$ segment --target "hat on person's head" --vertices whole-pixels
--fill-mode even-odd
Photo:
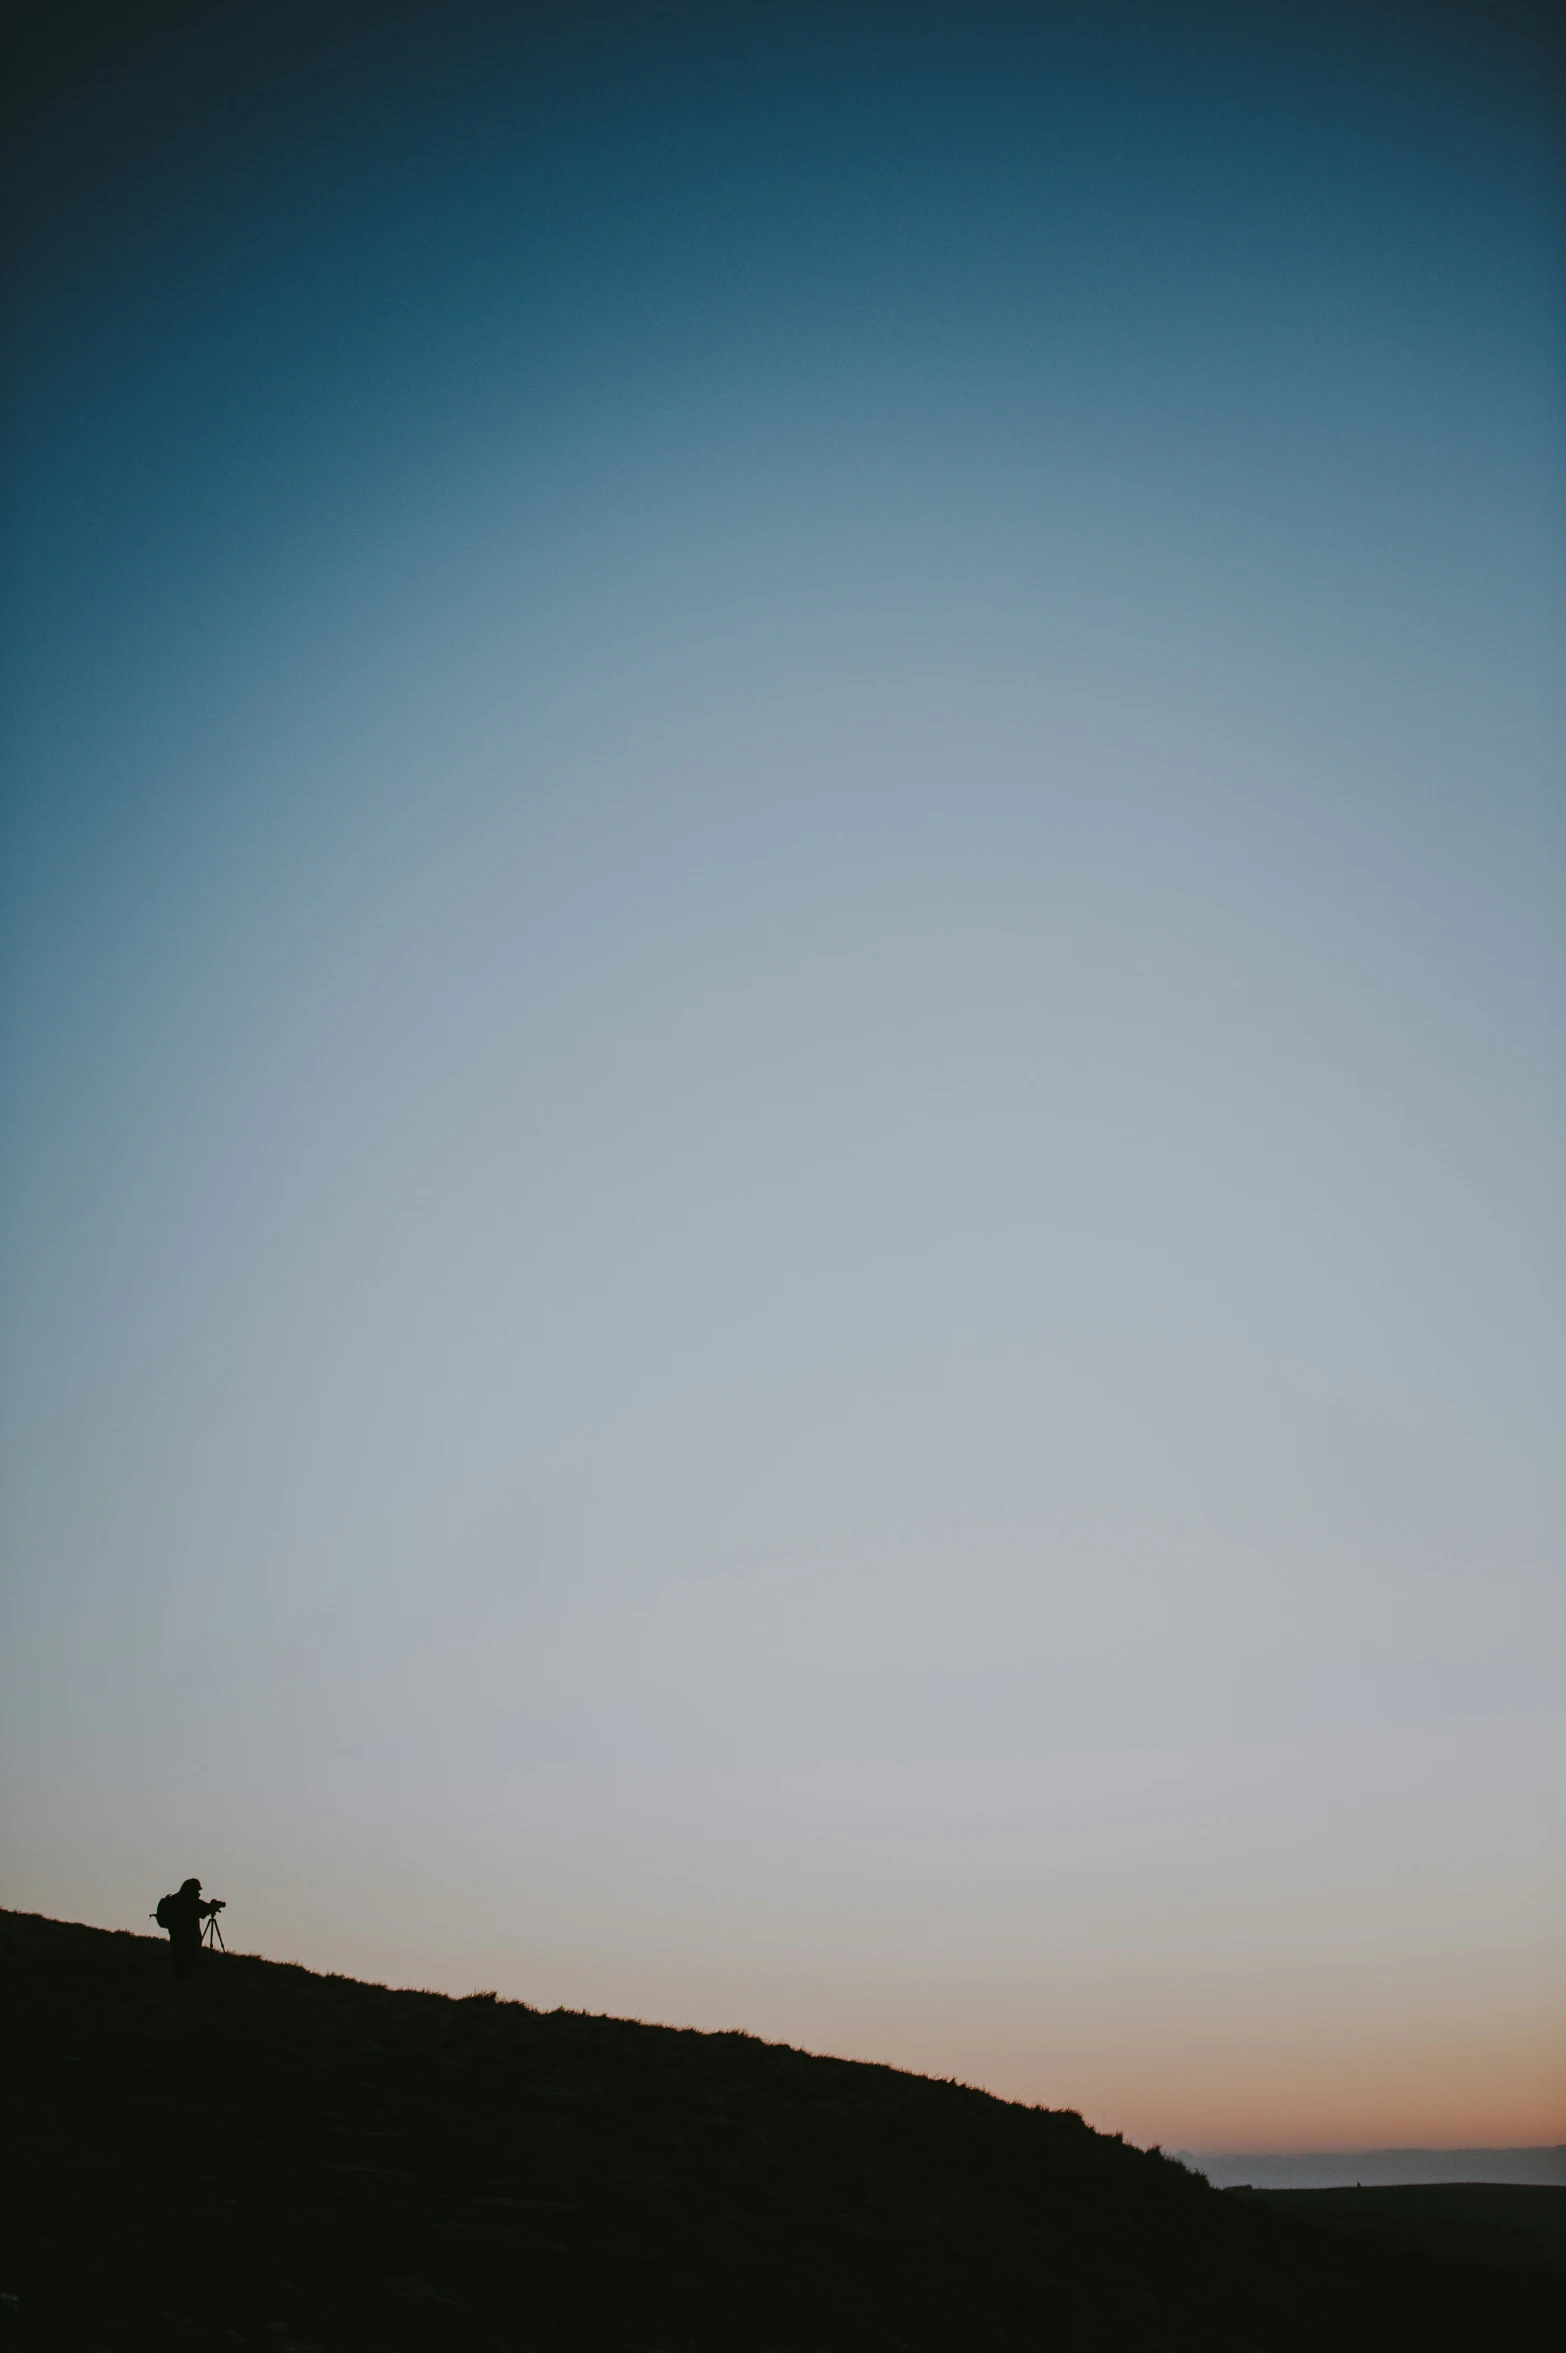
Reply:
[[[192,1877],[183,1882],[179,1891],[182,1894],[192,1891],[199,1893],[201,1886],[199,1878]]]

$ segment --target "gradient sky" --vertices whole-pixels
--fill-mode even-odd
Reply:
[[[3,1901],[125,1927],[189,1871],[229,1898],[236,1944],[360,1974],[757,2032],[1078,2107],[1102,2127],[1194,2148],[1549,2141],[1566,2134],[1566,1633],[1562,171],[1550,56],[1527,11],[991,7],[297,8],[46,9],[12,126],[3,932]]]

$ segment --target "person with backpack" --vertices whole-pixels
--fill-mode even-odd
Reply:
[[[162,1897],[153,1916],[169,1937],[175,1975],[186,1974],[196,1966],[202,1949],[202,1921],[225,1908],[221,1899],[202,1900],[200,1878],[188,1878],[175,1893]]]

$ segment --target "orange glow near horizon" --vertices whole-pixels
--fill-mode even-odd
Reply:
[[[1556,2146],[1566,2140],[1566,2046],[1554,1973],[1545,1967],[1464,1982],[1432,1966],[1423,1982],[1398,1985],[1393,1969],[1338,1970],[1315,1985],[1302,1970],[1237,1971],[1227,1980],[1195,1970],[1085,1973],[1032,1989],[993,1975],[939,1983],[906,1966],[896,1982],[875,1983],[863,1970],[735,1955],[697,1967],[669,1951],[566,1946],[520,1936],[475,1900],[467,1926],[437,1905],[413,1933],[371,1878],[302,1905],[297,1885],[279,1902],[259,1890],[234,1910],[233,1946],[327,1971],[461,1995],[481,1985],[544,2009],[560,2006],[712,2031],[740,2030],[816,2052],[967,2082],[1007,2099],[1078,2110],[1094,2128],[1172,2151],[1269,2151]],[[69,1918],[91,1913],[38,1870],[25,1900],[13,1885],[8,1902]],[[129,1884],[120,1917],[97,1910],[97,1924],[143,1930]]]

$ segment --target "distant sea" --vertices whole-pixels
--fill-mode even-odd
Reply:
[[[1414,2148],[1337,2152],[1281,2153],[1173,2151],[1169,2153],[1220,2188],[1248,2185],[1257,2188],[1300,2189],[1449,2182],[1566,2186],[1566,2145],[1513,2148],[1444,2149]]]

